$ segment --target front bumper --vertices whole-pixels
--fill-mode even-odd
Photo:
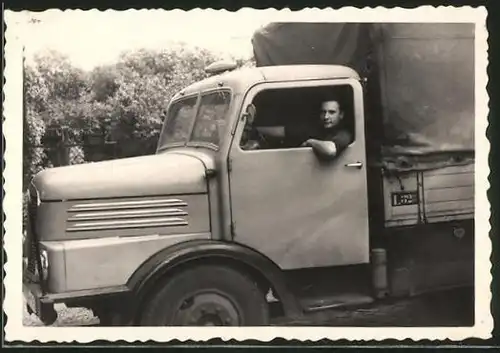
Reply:
[[[108,287],[95,289],[60,293],[44,293],[40,285],[37,281],[32,279],[28,275],[24,277],[23,286],[23,293],[27,308],[29,314],[33,313],[46,325],[51,325],[57,320],[58,316],[55,307],[55,303],[63,303],[70,307],[84,307],[92,309],[97,306],[100,307],[109,307],[111,303],[119,303],[120,311],[125,312],[130,308],[133,297],[129,289],[125,286]]]
[[[23,293],[26,303],[28,313],[33,313],[46,325],[50,325],[54,323],[57,319],[57,312],[55,311],[54,304],[53,300],[43,295],[40,285],[35,283],[24,281],[23,284]]]

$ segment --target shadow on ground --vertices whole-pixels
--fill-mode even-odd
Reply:
[[[444,292],[429,294],[403,300],[391,300],[357,309],[330,310],[313,314],[303,320],[292,322],[284,322],[280,320],[276,324],[282,325],[331,326],[388,327],[429,327],[434,326],[457,327],[455,326],[466,327],[474,325],[474,292],[472,288],[466,289],[457,289]]]
[[[398,326],[403,327],[456,326],[465,327],[474,325],[474,289],[460,289],[443,292],[397,301],[388,301],[359,309],[329,310],[311,315],[299,321],[277,320],[272,324],[276,325],[299,326],[347,326],[370,327]],[[67,308],[63,305],[57,305],[58,319],[53,326],[93,326],[98,324],[99,320],[89,310],[77,308]],[[29,315],[25,309],[22,323],[26,326],[42,326],[41,322],[33,315]]]

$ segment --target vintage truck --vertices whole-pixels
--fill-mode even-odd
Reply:
[[[299,320],[310,313],[339,307],[365,305],[389,298],[407,297],[427,292],[474,284],[474,25],[462,24],[273,23],[256,31],[252,40],[257,67],[236,69],[223,65],[212,66],[208,78],[183,89],[170,101],[155,155],[47,169],[34,176],[29,191],[29,231],[24,246],[23,287],[28,309],[48,325],[57,319],[54,303],[93,309],[103,325],[178,326],[255,326],[272,324],[277,317]],[[309,147],[276,141],[273,148],[246,150],[240,146],[248,127],[316,123],[321,102],[333,98],[340,100],[355,141],[331,161],[320,160]]]

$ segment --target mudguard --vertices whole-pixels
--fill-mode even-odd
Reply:
[[[185,264],[191,261],[207,258],[227,259],[238,262],[249,267],[258,272],[270,283],[273,288],[276,295],[282,303],[284,312],[287,317],[299,317],[302,313],[294,295],[289,290],[286,284],[284,276],[281,270],[276,264],[266,257],[258,252],[252,249],[236,243],[211,240],[194,240],[174,245],[160,251],[144,262],[132,275],[126,285],[133,293],[137,303],[141,303],[144,298],[147,289],[161,277],[178,266]]]

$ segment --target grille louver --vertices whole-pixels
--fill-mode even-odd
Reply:
[[[188,218],[187,203],[179,199],[156,199],[154,200],[142,200],[90,203],[80,204],[73,205],[69,210],[69,216],[66,229],[68,232],[87,231],[126,229],[150,227],[175,227],[188,225]]]

